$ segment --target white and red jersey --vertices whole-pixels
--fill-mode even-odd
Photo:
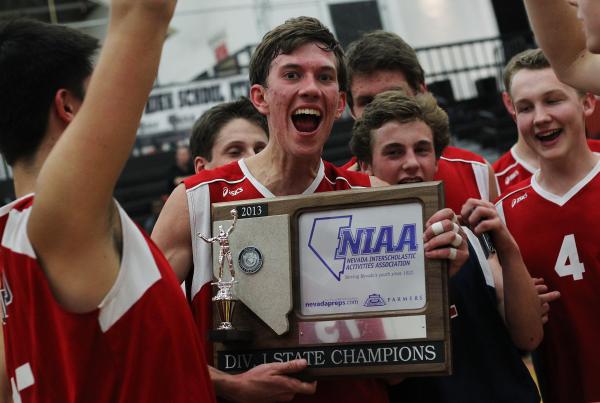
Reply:
[[[496,186],[495,183],[490,184],[489,168],[484,158],[475,153],[459,148],[449,146],[444,149],[441,157],[438,162],[438,167],[434,180],[441,180],[444,182],[445,200],[445,206],[450,208],[459,214],[464,203],[470,198],[490,200],[489,186]]]
[[[518,244],[526,265],[532,277],[543,277],[550,290],[560,291],[561,298],[552,303],[548,322],[545,326],[545,337],[539,348],[541,359],[548,364],[542,366],[546,382],[544,402],[585,402],[600,401],[600,383],[597,378],[600,373],[600,344],[597,339],[600,332],[600,292],[600,211],[597,207],[600,199],[600,162],[590,173],[563,196],[559,197],[544,190],[536,180],[536,175],[532,176],[529,184],[502,197],[497,204],[498,211]]]
[[[351,159],[341,166],[340,165],[340,169],[354,171],[359,171],[360,168],[358,164],[358,160],[356,156],[353,156]]]
[[[514,146],[508,151],[492,164],[501,194],[502,194],[512,186],[517,184],[522,181],[531,177],[532,175],[538,168],[530,164],[518,155]]]
[[[3,326],[6,366],[14,402],[42,403],[53,402],[103,402],[212,402],[214,397],[200,340],[179,285],[168,263],[156,246],[135,225],[119,207],[124,242],[120,270],[116,282],[95,311],[85,313],[67,312],[55,299],[27,235],[27,225],[34,197],[30,194],[0,209],[0,264],[3,304],[6,316]]]
[[[513,147],[492,164],[498,184],[499,189],[501,194],[505,193],[511,187],[531,177],[538,168],[532,165],[522,158],[517,154],[515,146]],[[588,139],[587,141],[591,150],[595,152],[600,152],[600,140]]]
[[[482,199],[490,202],[490,197],[489,168],[484,158],[470,151],[447,145],[438,161],[438,166],[434,180],[440,180],[444,182],[445,202],[445,207],[449,207],[459,214],[464,203],[470,198]],[[342,169],[351,170],[355,168],[358,160],[354,157],[340,168]],[[495,183],[491,186],[498,186]]]
[[[276,197],[251,174],[243,159],[215,169],[202,171],[184,181],[186,189],[192,234],[212,234],[210,203]],[[213,279],[212,266],[212,250],[210,245],[192,235],[193,260],[194,268],[192,278],[191,293],[192,307],[200,333],[205,336],[212,325],[212,292],[210,283]],[[319,381],[316,395],[308,396],[298,395],[294,401],[327,402],[331,401],[360,402],[368,401],[377,402],[388,402],[387,389],[380,380],[360,380],[326,381]],[[322,160],[317,175],[312,183],[302,194],[306,195],[328,191],[370,187],[370,179],[366,174],[344,170]],[[210,344],[207,344],[207,351],[211,350]]]

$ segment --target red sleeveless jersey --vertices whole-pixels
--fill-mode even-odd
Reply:
[[[191,233],[211,234],[212,230],[211,226],[210,207],[211,203],[276,197],[250,173],[244,161],[240,160],[212,170],[202,171],[184,181],[190,216]],[[212,292],[210,283],[213,279],[211,246],[196,237],[192,237],[194,271],[192,276],[191,297],[193,310],[200,333],[205,336],[212,325]],[[319,381],[316,394],[311,396],[297,395],[294,401],[324,402],[340,401],[349,402],[388,402],[387,389],[380,380],[357,380],[347,379],[338,381],[323,380]],[[366,187],[370,187],[370,178],[364,174],[344,170],[322,160],[317,176],[303,193],[307,195],[321,192]],[[207,352],[212,348],[207,344]]]
[[[538,185],[535,174],[526,185],[503,196],[497,204],[498,210],[518,244],[527,268],[533,277],[543,277],[550,290],[561,291],[561,298],[552,303],[543,341],[539,348],[542,360],[547,389],[543,399],[549,402],[583,402],[600,401],[600,384],[597,379],[600,372],[600,344],[597,339],[600,329],[598,310],[600,306],[600,242],[600,211],[597,207],[600,196],[600,162],[588,175],[563,196],[555,196]]]
[[[497,186],[489,183],[489,168],[484,158],[473,152],[455,147],[449,146],[444,149],[441,157],[438,162],[438,167],[434,180],[441,180],[444,182],[445,202],[445,206],[450,208],[459,214],[465,202],[470,198],[489,200],[490,196],[489,192],[490,186]]]
[[[166,260],[157,248],[119,208],[123,234],[123,252],[119,275],[114,285],[96,310],[88,313],[70,313],[60,306],[53,296],[43,270],[28,239],[26,230],[34,196],[27,196],[0,208],[0,264],[3,303],[7,316],[3,325],[6,365],[14,402],[42,403],[53,402],[103,402],[212,402],[214,397],[200,340],[179,285]]]
[[[499,159],[494,162],[493,166],[500,193],[503,194],[509,190],[513,186],[531,177],[532,175],[537,169],[522,158],[516,153],[514,145],[509,151],[502,155]],[[600,140],[588,139],[587,141],[591,150],[595,152],[600,152]]]

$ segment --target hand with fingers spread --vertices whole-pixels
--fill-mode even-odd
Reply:
[[[540,301],[541,307],[542,323],[544,324],[548,322],[550,307],[550,303],[562,297],[559,291],[549,291],[548,287],[545,283],[543,278],[533,278],[534,284]]]
[[[317,382],[305,382],[290,376],[301,371],[307,367],[307,361],[302,359],[287,362],[262,364],[238,375],[227,375],[211,367],[211,376],[215,384],[218,395],[235,402],[271,402],[290,401],[298,394],[315,394]]]
[[[432,259],[446,259],[450,260],[449,275],[454,275],[467,260],[469,256],[468,246],[466,241],[467,237],[458,223],[458,219],[451,209],[446,208],[439,211],[432,215],[425,225],[425,231],[423,236],[424,244],[425,257]]]

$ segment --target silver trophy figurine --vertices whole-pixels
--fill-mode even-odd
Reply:
[[[233,222],[230,227],[225,231],[220,224],[218,236],[208,238],[200,232],[197,236],[209,244],[218,243],[220,248],[218,257],[219,271],[217,281],[210,284],[218,286],[217,294],[211,300],[216,303],[221,322],[217,328],[217,333],[226,331],[232,335],[235,330],[232,324],[232,318],[235,307],[238,300],[235,295],[234,290],[234,286],[237,282],[235,279],[235,274],[229,241],[229,237],[236,225],[238,216],[236,210],[232,209],[230,212],[233,218]],[[223,273],[226,263],[230,274],[230,280],[223,281]],[[231,337],[223,336],[228,339]]]

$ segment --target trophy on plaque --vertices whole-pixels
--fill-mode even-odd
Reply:
[[[237,282],[235,279],[235,272],[230,247],[229,236],[233,231],[237,222],[237,211],[233,208],[230,213],[234,220],[231,225],[226,231],[221,224],[218,230],[218,235],[210,238],[200,233],[197,236],[209,244],[218,243],[219,249],[218,263],[219,267],[217,281],[210,284],[217,286],[217,294],[211,299],[216,304],[221,322],[215,330],[211,332],[211,338],[221,340],[230,340],[239,339],[241,334],[247,337],[244,333],[236,330],[232,324],[232,318],[238,299],[235,294],[234,286]],[[230,277],[229,281],[223,279],[225,265],[227,265]]]

